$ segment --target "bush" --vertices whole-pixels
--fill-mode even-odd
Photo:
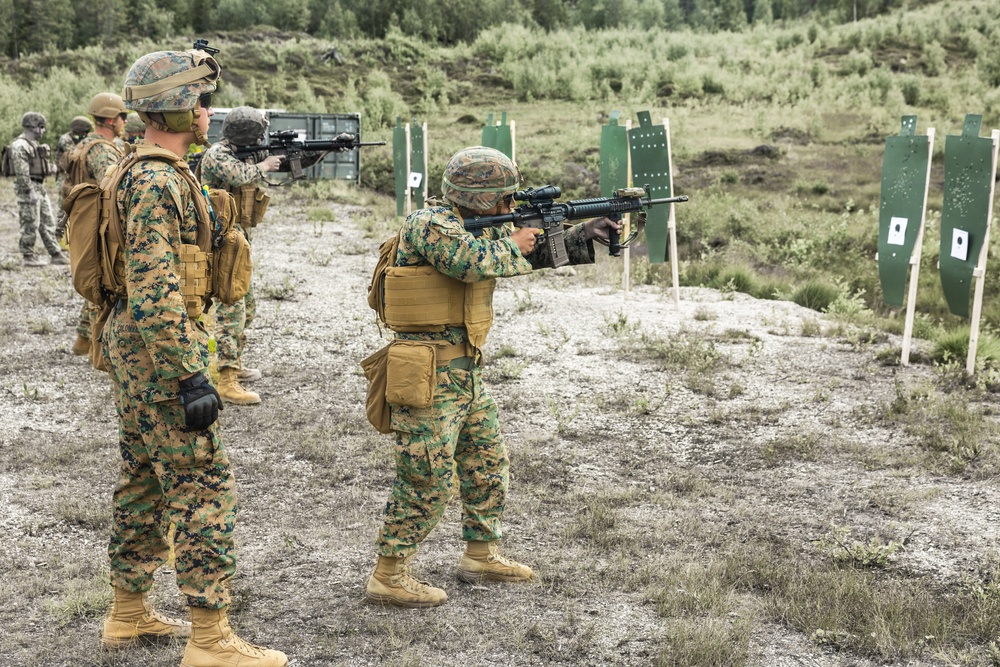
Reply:
[[[838,298],[840,291],[837,287],[817,281],[810,281],[795,291],[792,297],[792,301],[801,306],[815,310],[820,312],[824,311]]]

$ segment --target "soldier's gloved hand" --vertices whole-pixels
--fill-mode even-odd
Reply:
[[[609,240],[609,229],[613,229],[620,234],[623,228],[624,224],[623,220],[614,221],[606,217],[592,219],[584,223],[584,231],[586,240],[592,240],[596,238],[605,241]]]
[[[219,413],[223,408],[221,397],[206,377],[199,372],[188,378],[179,381],[180,401],[185,410],[185,425],[188,431],[203,430],[215,422],[218,418]]]
[[[262,173],[277,171],[280,167],[285,158],[283,157],[285,156],[271,155],[258,163],[258,167]]]

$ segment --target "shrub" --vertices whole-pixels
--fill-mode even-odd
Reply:
[[[837,287],[817,281],[810,281],[795,291],[792,297],[792,301],[801,306],[818,311],[825,311],[837,298],[840,292]]]

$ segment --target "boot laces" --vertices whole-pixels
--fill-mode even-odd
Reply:
[[[230,630],[229,636],[221,642],[224,646],[231,646],[239,652],[250,657],[259,658],[264,658],[265,654],[264,649],[243,639]]]
[[[393,583],[413,593],[419,593],[431,588],[431,584],[425,581],[419,580],[413,576],[407,564],[403,563],[397,573],[393,578]]]
[[[166,625],[175,627],[184,625],[183,621],[169,617],[156,610],[147,610],[146,616],[148,620],[155,621]]]

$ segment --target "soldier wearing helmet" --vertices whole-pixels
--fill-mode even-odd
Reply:
[[[257,163],[252,157],[245,162],[235,156],[233,148],[262,145],[269,123],[262,112],[249,106],[239,106],[228,112],[222,126],[223,139],[206,150],[199,162],[197,172],[203,183],[210,188],[220,188],[229,191],[236,200],[240,226],[248,240],[252,240],[252,230],[262,219],[270,198],[262,187],[265,173],[279,170],[283,157],[267,156]],[[231,305],[215,303],[217,366],[220,372],[219,393],[225,402],[241,405],[257,404],[261,402],[259,394],[244,388],[243,384],[259,380],[262,376],[258,369],[244,366],[243,361],[247,330],[256,315],[256,303],[252,286],[243,299]]]
[[[145,125],[137,113],[131,111],[126,118],[124,130],[124,138],[128,144],[133,144],[140,139],[142,139],[145,131]]]
[[[73,118],[70,124],[70,131],[60,136],[53,153],[53,159],[57,168],[56,192],[61,193],[66,174],[66,159],[74,147],[93,130],[93,123],[86,116],[78,116]]]
[[[472,216],[509,213],[522,176],[507,155],[486,147],[471,147],[456,153],[446,166],[442,181],[444,205],[419,210],[408,216],[399,233],[394,265],[386,272],[384,292],[385,322],[396,334],[388,353],[386,394],[390,407],[390,426],[395,432],[396,478],[384,512],[384,524],[377,540],[378,562],[365,590],[368,601],[418,608],[439,605],[447,600],[445,591],[413,578],[407,565],[419,545],[439,521],[456,490],[462,502],[462,539],[468,544],[456,571],[460,581],[522,582],[533,578],[532,569],[498,552],[509,465],[495,402],[483,385],[480,355],[492,322],[492,296],[496,279],[526,274],[551,262],[535,244],[537,229],[488,228],[478,238],[464,228],[463,220]],[[594,262],[593,239],[622,224],[601,217],[570,228],[564,235],[571,263]]]
[[[122,98],[117,94],[106,92],[95,95],[90,102],[87,110],[93,119],[94,129],[75,145],[63,161],[65,176],[60,190],[61,202],[65,200],[74,187],[82,183],[98,184],[110,168],[122,157],[124,145],[118,144],[124,125],[126,112]],[[99,309],[84,299],[76,327],[77,336],[70,349],[77,355],[86,355],[90,352],[92,333],[92,323],[96,321]],[[63,216],[56,234],[61,237],[65,231],[62,226],[67,218]]]
[[[250,645],[232,631],[226,615],[230,600],[228,581],[236,572],[233,530],[236,517],[235,479],[216,422],[223,403],[208,379],[208,336],[200,319],[206,296],[206,245],[202,233],[213,228],[211,205],[183,158],[190,143],[204,143],[220,68],[212,56],[204,50],[155,52],[139,58],[127,72],[123,94],[126,109],[136,110],[147,126],[144,137],[117,166],[121,180],[114,198],[124,233],[125,296],[118,299],[103,330],[101,342],[114,386],[122,461],[114,496],[114,521],[109,549],[114,602],[103,626],[102,643],[109,648],[162,637],[188,637],[182,664],[194,667],[285,667],[288,659],[283,653]],[[174,545],[176,581],[190,608],[191,623],[168,618],[151,610],[145,594],[153,584],[153,572],[168,560],[167,523],[177,527]]]
[[[35,240],[37,235],[50,255],[52,264],[69,265],[69,258],[59,247],[51,203],[43,184],[50,171],[50,151],[48,145],[39,143],[46,130],[46,118],[39,112],[26,112],[22,117],[22,133],[11,143],[10,156],[15,178],[14,187],[18,202],[20,231],[19,244],[23,265],[29,267],[44,266],[47,262],[35,254]]]

